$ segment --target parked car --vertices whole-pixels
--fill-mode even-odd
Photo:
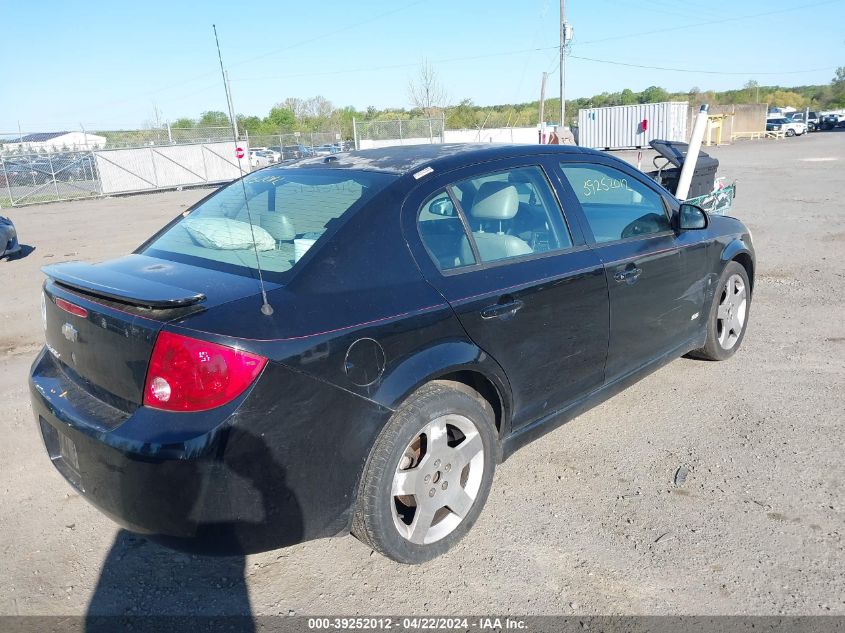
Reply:
[[[28,158],[15,158],[4,159],[2,170],[0,170],[0,185],[12,187],[34,187],[48,182],[49,176],[35,167],[33,161]]]
[[[312,148],[312,155],[317,156],[326,156],[338,152],[334,145],[330,144],[323,144]]]
[[[425,145],[373,150],[309,159],[248,175],[190,207],[129,256],[98,264],[66,263],[47,267],[43,295],[46,344],[31,368],[30,389],[36,420],[52,463],[80,494],[122,525],[176,548],[221,552],[255,552],[348,532],[395,561],[418,563],[442,554],[457,543],[477,520],[490,490],[496,465],[515,451],[681,355],[726,360],[740,348],[747,328],[756,266],[750,232],[740,221],[683,204],[646,175],[611,155],[572,146]]]
[[[800,112],[791,113],[784,117],[793,122],[799,122],[805,124],[808,132],[812,132],[817,130],[819,126],[819,116],[817,112],[809,111],[809,112],[805,122],[805,111],[798,111]]]
[[[20,252],[20,245],[18,241],[16,229],[10,218],[0,216],[0,259],[6,258],[11,259],[17,257]]]
[[[792,121],[786,118],[775,118],[771,119],[767,119],[766,128],[767,131],[782,131],[788,137],[804,134],[807,130],[805,124],[800,122]]]
[[[249,154],[249,158],[250,166],[254,168],[260,168],[269,166],[273,163],[271,156],[265,152],[254,149],[250,149]]]
[[[279,163],[282,159],[281,148],[278,146],[274,147],[269,147],[263,150],[264,153],[270,157],[273,163]]]
[[[833,129],[837,127],[845,125],[845,120],[837,114],[829,113],[820,117],[820,128],[823,130],[828,130]]]
[[[313,155],[313,152],[304,145],[298,144],[296,145],[288,145],[283,147],[282,156],[283,160],[297,160],[304,157],[309,157]]]

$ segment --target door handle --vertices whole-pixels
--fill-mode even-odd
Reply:
[[[513,317],[524,305],[523,301],[516,299],[503,303],[499,303],[485,308],[481,310],[481,315],[483,319],[501,318],[503,319]]]
[[[643,272],[641,268],[632,268],[627,270],[617,271],[614,275],[614,279],[618,282],[624,282],[633,283]]]

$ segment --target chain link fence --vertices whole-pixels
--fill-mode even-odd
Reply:
[[[180,128],[167,125],[159,128],[136,130],[119,130],[42,133],[0,133],[0,208],[45,202],[93,197],[113,193],[112,185],[106,186],[97,165],[109,172],[114,165],[138,189],[160,189],[221,181],[222,174],[231,179],[225,166],[219,161],[237,162],[231,149],[222,150],[225,156],[218,156],[220,142],[233,144],[232,127],[200,127]],[[246,148],[267,148],[273,150],[262,155],[250,154],[249,166],[254,169],[274,163],[353,149],[351,143],[342,141],[339,131],[300,132],[253,136],[243,133],[237,144]]]
[[[232,127],[202,127],[180,128],[167,125],[159,128],[132,130],[73,131],[46,133],[0,132],[0,156],[8,157],[17,155],[69,153],[99,149],[150,147],[166,145],[205,143],[228,141],[232,139]]]
[[[265,135],[247,135],[249,145],[251,149],[266,148],[280,155],[280,157],[276,157],[278,161],[294,160],[315,155],[334,153],[352,149],[351,143],[343,143],[340,132],[296,132],[292,133]]]
[[[353,129],[356,148],[361,149],[384,147],[391,145],[403,145],[444,142],[445,118],[421,118],[404,120],[400,119],[391,120],[353,121]]]
[[[0,156],[0,189],[5,195],[0,198],[0,207],[16,206],[56,200],[67,200],[97,196],[101,191],[96,162],[92,151],[79,152],[16,154],[8,156]]]

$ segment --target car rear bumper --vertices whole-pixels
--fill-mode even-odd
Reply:
[[[117,410],[92,396],[64,372],[60,363],[45,348],[31,367],[30,391],[37,424],[52,464],[81,495],[120,525],[177,549],[207,553],[230,554],[264,551],[320,537],[332,536],[348,529],[358,481],[371,444],[390,412],[368,401],[329,387],[271,362],[253,389],[230,405],[189,420],[194,414],[168,414],[142,407],[131,413]],[[279,415],[279,397],[290,391],[308,400],[313,406],[289,409],[309,416],[284,419]],[[310,418],[317,402],[339,413]],[[360,415],[363,426],[350,434],[350,413]],[[287,379],[290,389],[278,388],[279,381]],[[331,427],[343,422],[346,432]],[[326,431],[315,429],[317,421]]]

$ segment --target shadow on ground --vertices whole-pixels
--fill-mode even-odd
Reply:
[[[144,623],[149,616],[165,619],[174,616],[178,618],[227,616],[230,624],[237,622],[237,631],[252,630],[251,607],[244,574],[244,556],[214,557],[175,552],[121,529],[104,562],[103,569],[86,614],[86,631],[113,631],[123,628],[122,624]]]

